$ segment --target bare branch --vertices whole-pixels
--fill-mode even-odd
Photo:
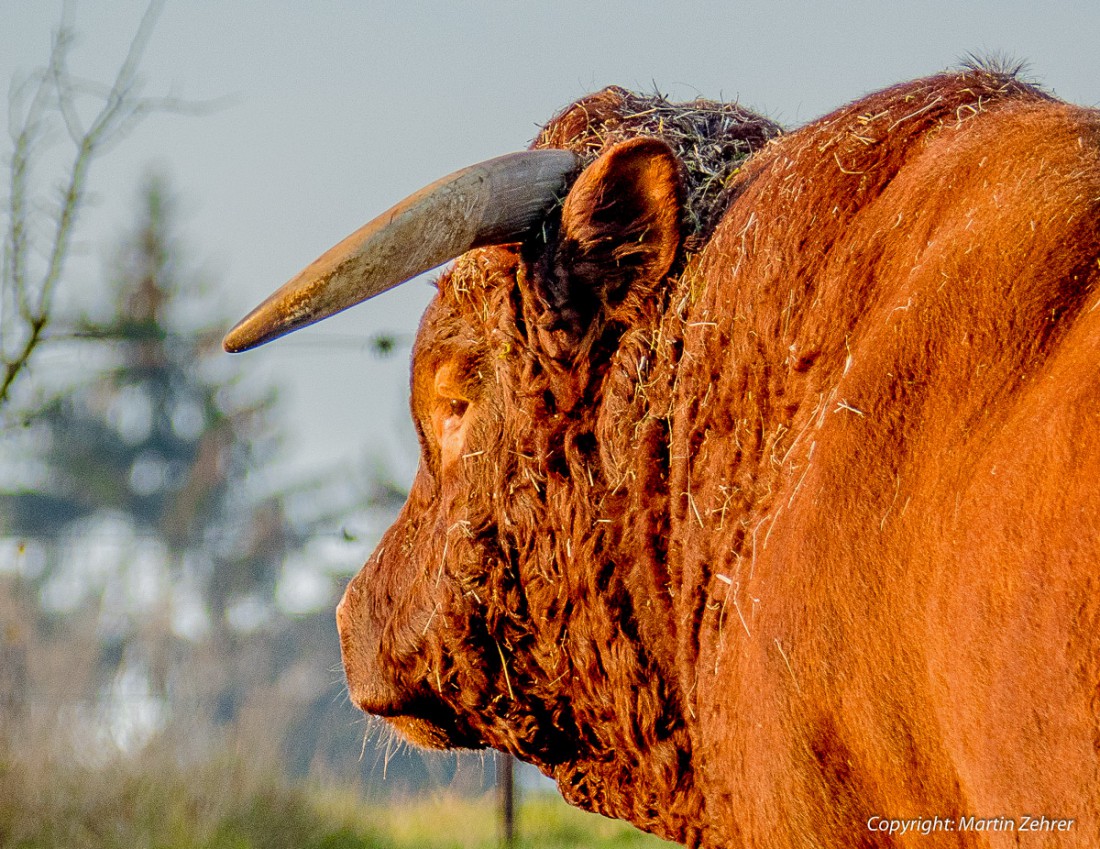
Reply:
[[[44,73],[28,79],[20,86],[13,85],[9,101],[9,112],[11,119],[13,150],[10,169],[9,224],[5,239],[4,290],[15,302],[19,316],[28,323],[32,320],[28,294],[29,283],[28,258],[30,248],[28,194],[32,155],[45,131],[43,123],[49,92],[48,81]],[[22,94],[34,82],[38,83],[22,118],[17,118]],[[7,305],[0,302],[0,307]]]
[[[56,33],[48,70],[51,81],[57,93],[57,108],[65,123],[69,136],[73,143],[79,145],[85,133],[76,110],[76,93],[66,66],[68,51],[75,39],[73,32],[68,26],[63,24]]]
[[[112,83],[108,87],[71,74],[68,67],[69,52],[76,38],[66,8],[54,36],[47,65],[19,85],[13,84],[9,98],[10,131],[13,143],[9,176],[10,186],[0,305],[0,410],[10,399],[11,387],[26,370],[34,353],[48,337],[46,331],[52,319],[54,297],[71,250],[74,231],[85,202],[90,169],[97,157],[127,136],[148,115],[157,112],[203,112],[217,104],[191,104],[173,97],[143,98],[138,71],[162,7],[162,0],[152,0],[146,9]],[[37,249],[31,224],[33,219],[31,176],[36,158],[41,152],[51,123],[61,123],[74,149],[48,245],[44,245],[45,269],[36,277],[31,268],[31,256]],[[102,102],[97,112],[86,124],[80,119],[79,100],[90,96]]]

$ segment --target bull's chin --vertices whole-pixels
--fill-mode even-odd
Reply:
[[[360,708],[366,712],[380,717],[409,742],[427,749],[480,749],[486,746],[462,718],[441,702],[429,695],[422,694],[415,697],[384,702],[358,701]]]
[[[408,742],[427,749],[483,749],[486,745],[462,718],[429,691],[393,687],[378,679],[369,680],[353,679],[349,676],[349,698],[363,712],[383,719]]]
[[[386,722],[404,738],[411,743],[426,749],[440,750],[455,749],[482,749],[485,744],[474,736],[452,724],[445,726],[420,717],[405,715],[386,717]]]

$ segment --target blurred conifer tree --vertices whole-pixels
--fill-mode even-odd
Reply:
[[[340,583],[319,567],[333,594],[318,611],[292,615],[275,602],[287,558],[302,560],[309,541],[328,538],[345,546],[351,570],[357,538],[325,512],[361,509],[395,512],[405,495],[381,474],[373,475],[360,503],[347,503],[348,493],[333,495],[333,485],[348,482],[346,472],[258,493],[251,480],[275,451],[275,396],[252,377],[243,380],[219,344],[228,322],[190,268],[175,234],[175,205],[165,179],[150,177],[142,190],[135,228],[123,238],[107,279],[110,308],[105,318],[80,321],[65,346],[78,352],[67,389],[31,414],[25,447],[37,470],[16,487],[0,479],[0,539],[17,540],[22,556],[41,564],[20,577],[38,623],[24,626],[38,640],[49,634],[59,653],[78,651],[87,674],[65,680],[63,692],[39,693],[46,701],[91,700],[102,715],[115,714],[116,742],[131,746],[186,715],[225,726],[257,721],[284,755],[289,771],[361,772],[372,783],[385,778],[383,788],[401,792],[450,781],[458,766],[453,760],[428,760],[394,743],[389,733],[365,745],[362,718],[340,695],[339,652],[332,613]],[[288,502],[298,496],[310,504],[309,516],[292,518]],[[36,686],[33,671],[0,693]],[[478,790],[489,777],[480,771],[470,778]]]
[[[269,669],[249,669],[245,681],[240,674],[245,655],[253,667],[256,655],[236,652],[242,636],[274,618],[274,589],[285,554],[301,544],[304,536],[290,525],[278,495],[258,500],[245,487],[247,470],[271,450],[272,393],[257,394],[228,375],[218,342],[225,323],[215,309],[212,313],[183,261],[174,233],[174,204],[164,179],[150,177],[142,191],[140,214],[134,232],[124,239],[109,281],[114,313],[104,321],[84,321],[73,336],[83,377],[33,416],[31,427],[40,448],[40,470],[34,485],[0,495],[0,517],[6,533],[39,547],[44,566],[33,580],[46,608],[65,613],[91,602],[101,643],[98,679],[109,680],[126,668],[142,670],[154,698],[172,699],[180,687],[210,690],[196,695],[216,699],[221,719],[232,718],[240,691]],[[219,660],[185,683],[172,681],[184,653],[194,658],[191,643],[207,643]],[[115,558],[107,569],[93,565],[102,558]]]

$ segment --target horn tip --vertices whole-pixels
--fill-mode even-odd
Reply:
[[[265,340],[263,336],[255,332],[246,318],[240,322],[229,331],[222,340],[223,350],[228,353],[241,353],[261,345]]]

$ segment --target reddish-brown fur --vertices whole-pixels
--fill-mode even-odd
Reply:
[[[414,348],[413,406],[424,454],[407,506],[346,594],[338,614],[351,697],[422,745],[501,747],[553,774],[568,800],[690,845],[768,847],[1100,846],[1100,155],[1100,115],[1057,101],[1003,73],[971,68],[887,89],[767,144],[732,179],[717,226],[695,242],[681,238],[709,213],[680,210],[694,186],[668,145],[646,137],[597,147],[562,208],[528,244],[472,251],[442,278]],[[1073,818],[1066,833],[962,831],[892,834],[868,828],[870,817],[1023,817]],[[568,146],[562,117],[541,142]]]

